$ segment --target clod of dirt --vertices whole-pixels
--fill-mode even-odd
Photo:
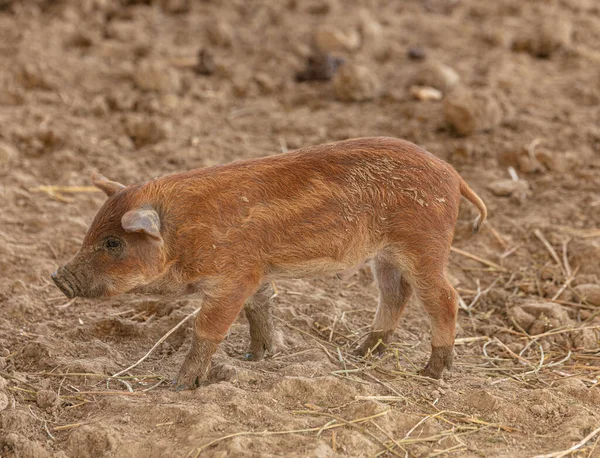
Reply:
[[[40,408],[44,409],[51,408],[55,406],[59,403],[59,397],[55,392],[47,390],[39,390],[36,395],[36,403]]]
[[[148,62],[144,62],[137,67],[134,74],[134,81],[137,87],[144,91],[152,91],[162,93],[176,93],[180,91],[181,87],[181,81],[177,72],[170,68],[166,68],[155,63]]]
[[[354,64],[344,64],[338,71],[333,80],[333,86],[335,97],[339,100],[345,102],[360,102],[372,100],[378,97],[381,91],[381,85],[377,75],[366,66]]]
[[[38,442],[27,439],[24,435],[17,433],[11,432],[0,437],[0,446],[5,446],[14,452],[13,456],[43,458],[49,458],[53,456]]]
[[[211,22],[207,25],[206,30],[207,37],[210,43],[215,46],[224,47],[231,47],[234,41],[235,34],[232,26],[228,23],[222,20],[216,20],[218,21]]]
[[[408,89],[411,95],[418,100],[425,101],[440,101],[443,97],[443,93],[439,90],[435,88],[426,86],[412,86]]]
[[[75,456],[83,458],[91,458],[101,456],[110,456],[115,449],[118,443],[117,437],[115,435],[97,427],[86,425],[72,430],[67,441],[67,446],[70,456]]]
[[[208,76],[214,74],[216,67],[213,55],[205,49],[201,49],[198,53],[197,58],[197,63],[194,69],[196,74]]]
[[[328,14],[335,10],[338,6],[337,0],[303,0],[299,1],[293,0],[289,2],[291,9],[299,8],[301,12],[304,12],[315,15],[323,15]]]
[[[4,390],[6,387],[8,383],[6,379],[2,377],[0,377],[0,391]]]
[[[93,38],[88,32],[79,30],[75,32],[66,40],[65,44],[66,46],[82,48],[90,48],[93,44]]]
[[[412,47],[408,48],[407,53],[408,58],[412,60],[422,60],[426,58],[426,52],[424,48],[419,46],[415,47]]]
[[[580,284],[574,288],[575,292],[585,301],[589,304],[596,306],[600,306],[600,285],[596,284]]]
[[[3,392],[0,392],[0,412],[6,410],[10,404],[10,400],[7,394]]]
[[[125,130],[127,134],[132,140],[137,148],[157,143],[163,140],[167,137],[167,130],[164,124],[153,119],[148,119],[144,118],[140,119],[132,118],[126,118],[125,125]]]
[[[25,89],[34,89],[51,90],[55,88],[56,84],[50,80],[46,67],[40,64],[38,65],[27,63],[22,68],[18,79]]]
[[[324,53],[329,53],[342,51],[351,52],[357,50],[360,46],[361,42],[361,38],[359,34],[356,30],[352,30],[345,32],[332,26],[327,25],[323,25],[318,27],[313,38],[315,47],[320,51]]]
[[[466,406],[481,412],[489,412],[493,411],[499,399],[484,390],[476,390],[466,396],[464,400]]]
[[[542,58],[548,58],[554,53],[559,50],[568,48],[571,42],[573,27],[571,22],[563,16],[557,16],[548,17],[540,17],[537,23],[523,31],[521,35],[515,38],[512,47],[514,51],[525,51],[535,57]]]
[[[306,65],[305,69],[297,73],[295,78],[297,82],[312,81],[326,81],[331,80],[337,71],[340,65],[344,64],[344,59],[336,57],[326,53],[316,53],[309,56],[306,61]]]
[[[0,168],[5,165],[7,165],[17,159],[19,155],[17,149],[11,144],[0,140]]]
[[[384,39],[382,26],[371,14],[368,9],[364,9],[359,12],[359,27],[362,43],[362,48],[378,60],[382,61],[389,57],[390,48],[389,47]]]
[[[168,13],[173,14],[180,14],[185,13],[190,11],[191,7],[191,0],[160,0],[160,5],[162,10]]]
[[[487,187],[494,195],[501,197],[514,197],[520,200],[524,200],[530,194],[530,186],[528,181],[521,179],[516,180],[510,179],[499,179],[501,180],[496,180],[490,183]]]
[[[0,357],[0,370],[6,369],[7,365],[8,365],[6,357]],[[0,379],[0,389],[2,389],[2,382]]]
[[[411,78],[410,85],[415,86],[423,86],[432,87],[437,89],[444,93],[448,93],[458,85],[460,78],[457,72],[452,67],[436,62],[428,62],[420,65]]]
[[[447,122],[459,135],[469,135],[477,132],[490,130],[497,126],[503,121],[504,113],[499,101],[491,91],[487,90],[476,90],[470,91],[465,89],[454,91],[445,98],[444,103],[444,115]]]

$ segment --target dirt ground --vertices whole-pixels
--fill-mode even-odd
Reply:
[[[577,448],[573,456],[600,457],[600,333],[600,4],[594,0],[526,1],[428,0],[384,1],[298,0],[270,1],[0,0],[0,457],[72,457],[403,456],[526,457]],[[48,275],[75,253],[104,196],[87,188],[92,170],[129,185],[161,174],[266,155],[333,140],[376,135],[400,137],[418,143],[452,164],[488,204],[490,220],[479,235],[469,233],[476,210],[466,202],[460,211],[449,274],[462,299],[454,368],[439,383],[416,375],[429,353],[429,323],[419,304],[411,305],[384,356],[358,359],[351,354],[373,318],[378,291],[366,266],[348,280],[329,278],[278,282],[274,313],[280,336],[277,351],[260,363],[242,361],[249,338],[245,317],[239,318],[215,358],[209,384],[194,391],[176,392],[169,386],[189,346],[189,321],[122,378],[106,379],[137,361],[164,335],[199,305],[189,300],[128,296],[107,300],[65,300]],[[332,81],[295,81],[313,47],[345,60]],[[201,65],[197,63],[198,50],[205,49]],[[40,186],[85,187],[59,190]]]

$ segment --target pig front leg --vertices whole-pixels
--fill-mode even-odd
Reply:
[[[252,295],[258,286],[258,282],[249,280],[240,280],[230,281],[216,288],[206,296],[201,310],[195,320],[192,345],[179,372],[176,383],[176,390],[192,389],[198,386],[199,382],[206,379],[212,356],[232,325],[247,299]]]

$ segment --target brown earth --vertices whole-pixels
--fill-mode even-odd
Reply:
[[[339,0],[236,1],[0,0],[0,457],[358,456],[411,456],[524,457],[568,449],[600,426],[598,285],[600,273],[600,6],[596,0],[522,1],[432,0],[343,2]],[[347,281],[329,278],[279,282],[275,313],[281,338],[277,352],[258,364],[241,360],[249,339],[245,318],[240,318],[217,354],[209,385],[192,392],[173,392],[169,383],[182,361],[191,337],[188,322],[123,379],[106,379],[141,358],[157,340],[199,305],[190,301],[143,297],[67,301],[49,281],[50,272],[73,255],[103,198],[98,192],[42,192],[39,186],[89,186],[88,174],[94,170],[127,184],[161,174],[268,154],[333,140],[372,135],[403,136],[451,162],[488,204],[491,217],[482,233],[473,237],[468,230],[476,211],[466,203],[461,210],[454,247],[483,258],[482,262],[455,251],[448,271],[465,304],[460,313],[454,369],[440,383],[416,376],[428,355],[429,325],[420,305],[411,306],[384,357],[358,360],[350,354],[374,315],[377,292],[367,267]],[[334,81],[296,82],[314,42],[345,62]],[[600,456],[599,435],[594,435],[577,450],[576,456]],[[412,94],[433,95],[444,100],[417,100]],[[201,68],[195,69],[198,50],[204,49]]]

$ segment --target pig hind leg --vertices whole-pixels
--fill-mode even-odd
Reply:
[[[432,352],[426,367],[422,370],[422,374],[432,378],[439,379],[444,369],[450,369],[452,365],[456,323],[458,307],[456,292],[447,279],[444,270],[444,266],[427,266],[426,262],[416,264],[421,267],[416,273],[413,284],[417,294],[430,318],[432,341],[431,339]]]
[[[257,291],[254,295],[247,300],[244,306],[245,314],[248,320],[251,340],[249,348],[244,359],[252,361],[258,361],[264,358],[265,352],[270,352],[273,347],[273,325],[271,317],[271,308],[274,291],[271,283],[264,283]]]
[[[380,293],[378,306],[373,324],[367,337],[357,350],[357,354],[366,355],[370,350],[374,352],[381,352],[385,349],[385,345],[389,340],[399,323],[401,315],[409,300],[412,294],[412,288],[400,269],[394,264],[386,260],[376,259],[373,263],[373,269]]]

